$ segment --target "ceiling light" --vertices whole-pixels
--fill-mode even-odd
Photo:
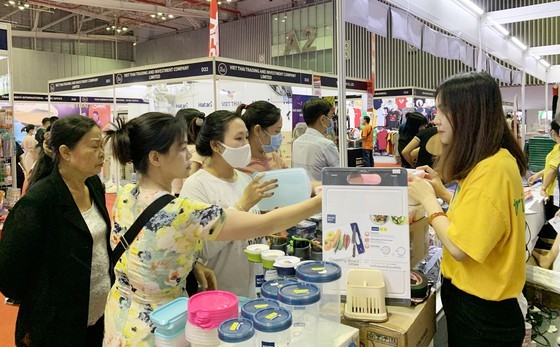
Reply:
[[[552,64],[548,63],[545,59],[541,59],[540,61],[545,67],[546,68],[548,69],[551,65]]]
[[[482,9],[477,5],[471,1],[469,0],[459,0],[459,2],[466,6],[466,7],[477,15],[479,16],[483,14],[484,12],[484,10]]]
[[[218,1],[217,4],[220,5],[223,3],[220,1]]]
[[[15,5],[15,1],[14,0],[10,0],[7,2],[11,5]]]
[[[156,14],[151,14],[150,17],[152,18],[156,18]]]
[[[274,20],[278,20],[278,17],[274,17]]]
[[[169,14],[168,17],[169,18],[174,18],[174,15],[173,14]]]
[[[511,37],[512,42],[517,45],[517,46],[523,50],[526,50],[528,47],[518,39],[515,37]]]
[[[111,29],[108,25],[106,28],[107,31],[110,31]]]
[[[127,30],[128,32],[128,28],[126,27],[122,27],[122,31],[126,32]]]
[[[122,31],[119,27],[116,31],[118,32],[116,33],[120,33]]]
[[[18,5],[18,7],[20,10],[24,10],[25,9],[24,5],[20,2]]]
[[[233,0],[227,0],[228,3],[232,1]]]
[[[159,16],[163,16],[163,13],[162,12],[158,12],[157,15]]]
[[[111,26],[112,29],[116,29],[116,26],[114,25]]]
[[[166,17],[161,17],[162,20],[166,20]]]
[[[23,5],[25,8],[29,8],[30,6],[28,3],[24,3]]]

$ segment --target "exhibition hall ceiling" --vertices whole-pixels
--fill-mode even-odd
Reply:
[[[210,2],[206,0],[66,0],[0,0],[0,21],[12,23],[15,36],[60,39],[100,39],[122,41],[140,41],[159,36],[208,26],[209,8]],[[220,20],[231,21],[269,11],[285,9],[291,7],[315,2],[310,0],[219,0]]]

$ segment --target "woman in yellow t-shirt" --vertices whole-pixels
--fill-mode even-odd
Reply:
[[[545,158],[545,167],[539,172],[531,176],[527,181],[531,184],[540,178],[542,181],[542,186],[540,194],[545,197],[546,202],[545,205],[545,222],[553,218],[558,209],[555,205],[554,197],[554,192],[556,185],[556,174],[558,166],[560,163],[560,126],[556,121],[552,121],[551,124],[550,137],[557,142]],[[542,231],[551,232],[555,233],[552,227],[548,224],[543,227]]]
[[[437,115],[435,121],[442,144],[442,154],[438,163],[439,176],[437,172],[428,167],[422,167],[427,173],[426,181],[415,176],[409,186],[409,195],[421,202],[428,213],[430,222],[444,246],[442,269],[444,277],[441,293],[448,326],[449,346],[520,346],[524,336],[524,319],[516,298],[520,295],[525,281],[525,229],[524,198],[521,175],[525,173],[527,165],[524,155],[509,129],[503,116],[501,95],[498,84],[489,74],[472,72],[454,76],[441,84],[436,92]],[[443,187],[442,179],[447,182],[457,181],[457,189],[453,195]],[[441,208],[435,197],[440,197],[451,204],[447,216]]]

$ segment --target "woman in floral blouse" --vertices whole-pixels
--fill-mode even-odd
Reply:
[[[321,206],[321,195],[301,203],[276,210],[264,215],[256,215],[234,209],[225,210],[220,207],[182,198],[175,199],[156,214],[142,229],[137,237],[115,266],[116,281],[110,292],[105,313],[105,346],[153,346],[155,328],[149,317],[150,313],[162,305],[180,296],[188,296],[185,290],[186,278],[195,263],[202,246],[202,240],[237,240],[263,236],[284,230],[318,211]],[[187,148],[186,130],[180,121],[171,115],[153,112],[145,114],[126,123],[119,119],[115,125],[116,129],[108,132],[108,138],[112,140],[113,152],[121,163],[133,162],[135,170],[142,175],[137,185],[129,184],[122,188],[116,200],[113,212],[113,226],[110,247],[115,248],[120,239],[148,205],[160,196],[170,193],[173,178],[187,178],[190,171],[190,154]],[[256,188],[257,194],[264,194],[265,184],[262,190]]]

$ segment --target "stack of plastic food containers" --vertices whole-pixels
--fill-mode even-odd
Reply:
[[[150,319],[156,327],[155,333],[155,346],[160,347],[187,347],[189,344],[185,337],[185,327],[187,319],[188,299],[189,298],[183,297],[176,299],[157,309],[150,314]]]
[[[220,347],[255,347],[255,332],[253,324],[250,320],[243,318],[235,318],[226,321],[221,324],[218,330],[218,334],[220,342]]]
[[[260,298],[249,301],[242,305],[241,310],[241,316],[252,321],[256,312],[262,309],[269,308],[276,308],[280,307],[278,301],[270,299],[264,298]]]
[[[285,256],[281,257],[277,257],[273,265],[276,270],[278,275],[280,278],[291,277],[295,277],[295,267],[299,264],[300,260],[298,257],[292,256]]]
[[[264,251],[269,250],[269,246],[264,244],[255,244],[247,246],[245,252],[248,257],[248,259],[251,265],[251,274],[254,278],[254,285],[250,294],[252,298],[260,297],[260,288],[264,282],[264,270],[262,262],[261,253]]]
[[[284,251],[280,250],[266,250],[261,253],[262,264],[264,268],[264,280],[269,281],[278,278],[278,274],[276,269],[274,268],[274,264],[275,260],[279,257],[285,256]],[[261,290],[262,292],[262,287]]]
[[[290,312],[283,308],[269,308],[260,310],[255,314],[253,324],[256,331],[256,347],[279,347],[296,346],[290,343],[290,328],[292,325],[292,317]]]
[[[261,294],[263,298],[269,298],[267,299],[277,300],[278,296],[278,289],[285,285],[289,284],[298,283],[294,278],[280,278],[265,282],[261,288]]]
[[[340,281],[342,273],[340,266],[336,263],[323,261],[310,261],[300,264],[296,269],[296,276],[299,281],[313,284],[319,287],[321,295],[319,306],[320,314],[321,318],[330,320],[340,325]]]
[[[189,299],[189,308],[187,317],[186,332],[186,339],[191,343],[193,347],[200,346],[219,346],[220,342],[218,338],[218,327],[226,320],[238,317],[238,299],[236,295],[228,292],[215,290],[196,294]]]
[[[278,299],[283,307],[290,311],[292,315],[291,342],[292,344],[304,346],[311,346],[316,344],[317,340],[319,317],[319,305],[320,295],[319,288],[312,284],[300,282],[298,283],[288,284],[278,289]]]

